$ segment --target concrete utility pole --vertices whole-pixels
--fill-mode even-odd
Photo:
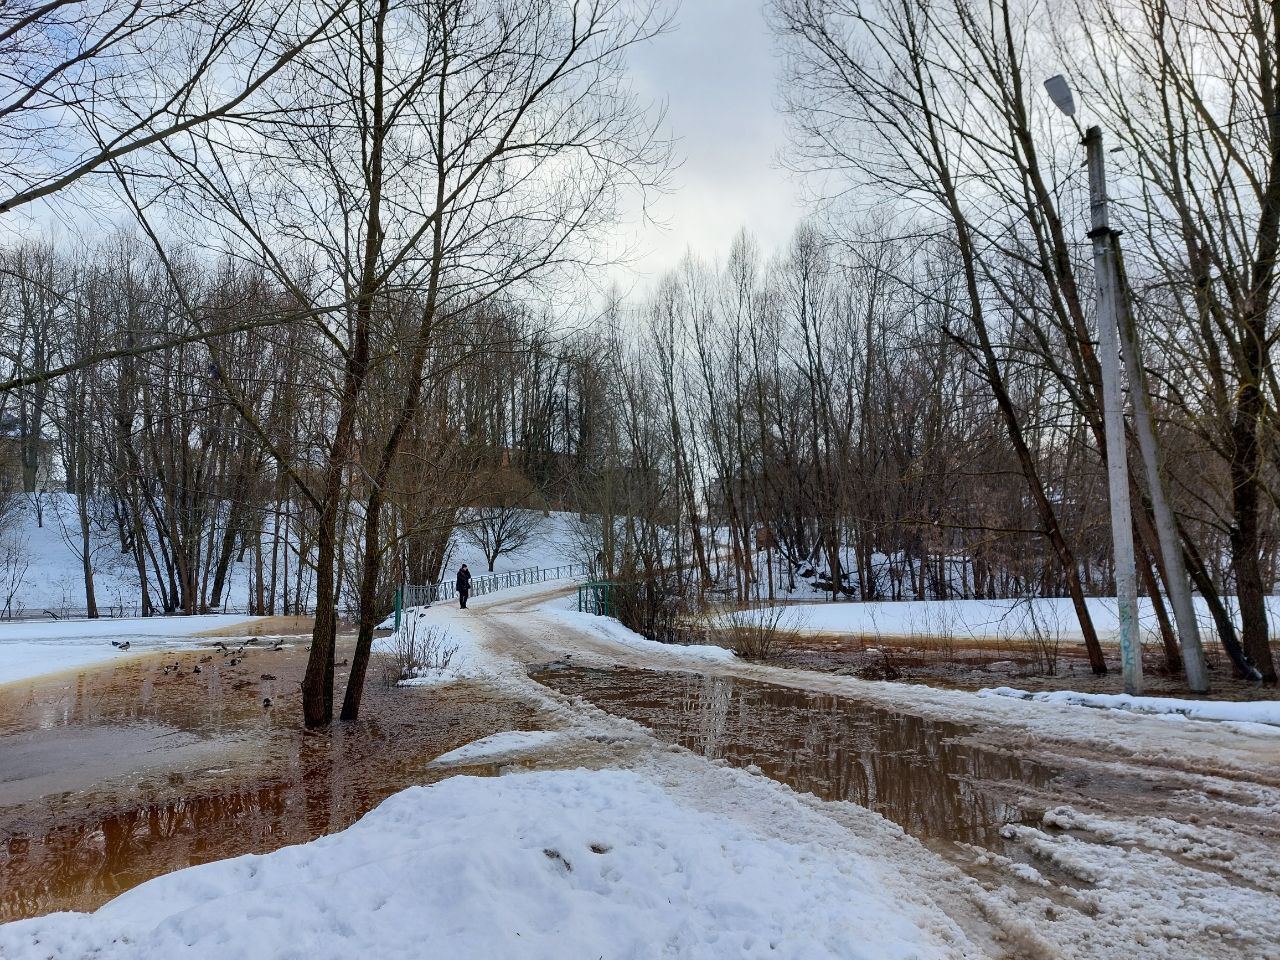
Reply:
[[[1123,419],[1118,387],[1108,390],[1107,377],[1117,384],[1119,375],[1114,367],[1115,351],[1107,349],[1107,331],[1118,331],[1120,348],[1128,374],[1134,415],[1134,428],[1146,477],[1148,494],[1164,566],[1166,584],[1177,625],[1187,684],[1194,693],[1208,691],[1207,671],[1180,540],[1160,468],[1159,448],[1153,424],[1135,317],[1130,306],[1118,232],[1110,229],[1100,128],[1094,126],[1083,136],[1088,159],[1093,217],[1091,236],[1094,243],[1095,270],[1099,293],[1099,323],[1103,357],[1105,424],[1113,508],[1113,532],[1116,522],[1114,437],[1123,436]],[[1074,99],[1065,77],[1059,74],[1045,81],[1045,88],[1056,106],[1076,124]],[[1133,598],[1129,620],[1131,640],[1136,627],[1136,598],[1132,562],[1133,553],[1131,527],[1127,518],[1125,524],[1130,562],[1128,595]],[[1118,601],[1120,606],[1122,658],[1125,650],[1125,588],[1121,586],[1119,574],[1121,549],[1119,536],[1116,541]],[[1136,667],[1136,690],[1141,688],[1140,647]],[[1130,686],[1129,659],[1124,659],[1126,691]],[[1109,259],[1098,247],[1104,238],[1109,247]],[[1106,309],[1105,290],[1111,290],[1110,309]],[[1126,518],[1130,508],[1127,494],[1123,497]],[[1122,442],[1119,450],[1124,465]]]
[[[1117,269],[1121,302],[1120,340],[1123,359],[1129,378],[1135,432],[1146,476],[1154,523],[1165,568],[1166,584],[1178,631],[1186,681],[1191,692],[1204,693],[1209,689],[1206,665],[1180,540],[1172,510],[1169,504],[1160,467],[1159,448],[1153,425],[1135,318],[1129,300],[1118,236],[1113,232],[1113,261]]]
[[[1092,126],[1085,132],[1084,145],[1086,149],[1091,201],[1091,229],[1088,235],[1092,242],[1097,292],[1097,317],[1102,384],[1105,440],[1111,515],[1123,685],[1126,694],[1141,695],[1143,685],[1140,643],[1138,634],[1136,577],[1120,365],[1119,324],[1121,294],[1113,231],[1110,227],[1101,127]]]

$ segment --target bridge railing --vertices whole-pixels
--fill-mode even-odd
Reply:
[[[585,562],[547,567],[530,567],[501,573],[489,574],[472,578],[470,596],[477,597],[507,589],[561,579],[570,579],[590,576],[590,565]],[[402,611],[410,607],[425,606],[454,599],[457,595],[455,579],[448,579],[430,585],[404,584],[396,593],[395,623],[398,630]]]

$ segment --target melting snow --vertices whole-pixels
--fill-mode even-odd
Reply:
[[[98,960],[166,960],[174,956],[260,958],[486,958],[680,957],[689,960],[768,957],[772,960],[922,960],[959,955],[892,872],[863,857],[760,835],[746,824],[696,810],[634,772],[580,770],[517,775],[498,779],[461,777],[397,793],[348,830],[302,845],[188,868],[150,881],[89,914],[62,913],[0,926],[0,955],[10,960],[94,958]]]
[[[982,697],[1005,697],[1029,701],[1080,706],[1209,721],[1226,721],[1251,725],[1250,732],[1268,732],[1280,734],[1280,701],[1229,702],[1193,700],[1180,698],[1132,696],[1121,694],[1093,694],[1070,691],[1031,692],[1011,687],[995,687],[981,690],[978,695]]]

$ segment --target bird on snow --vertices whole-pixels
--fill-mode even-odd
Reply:
[[[122,651],[128,650],[131,644],[130,641],[118,642],[112,641],[112,645],[118,649]]]

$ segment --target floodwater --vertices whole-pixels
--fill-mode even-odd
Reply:
[[[533,670],[532,678],[563,693],[583,697],[603,709],[647,726],[660,738],[741,767],[754,765],[769,777],[828,801],[850,801],[878,812],[922,840],[971,843],[992,849],[1002,849],[1001,828],[1011,822],[1036,821],[1041,811],[1025,811],[1017,801],[1022,788],[1046,786],[1060,771],[1032,760],[965,742],[972,728],[888,711],[861,701],[752,681],[687,673],[624,669],[602,670],[550,665]]]
[[[118,665],[0,687],[0,922],[60,910],[87,910],[152,877],[193,864],[271,850],[345,828],[393,792],[443,776],[426,768],[428,760],[497,729],[526,729],[534,723],[533,709],[462,687],[428,691],[387,686],[371,666],[360,722],[313,734],[301,729],[299,686],[307,655],[301,649],[251,650],[235,668],[214,651],[122,660]],[[345,671],[339,670],[337,689],[341,694]]]

